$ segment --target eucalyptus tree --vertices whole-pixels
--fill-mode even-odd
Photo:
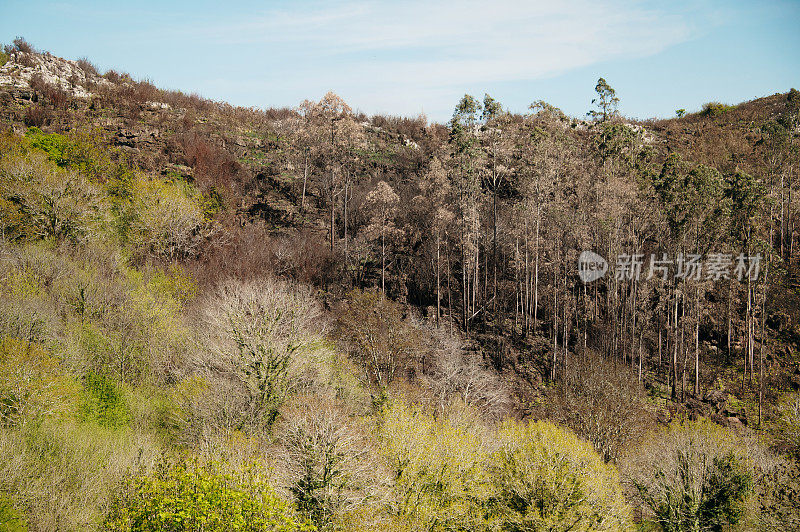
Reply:
[[[328,92],[319,102],[304,101],[301,107],[304,115],[317,129],[317,134],[324,139],[321,146],[321,154],[325,166],[322,187],[329,205],[329,232],[330,250],[334,251],[336,232],[336,208],[338,197],[342,193],[344,180],[341,174],[345,165],[347,156],[352,144],[356,143],[360,136],[360,130],[352,115],[352,110],[342,98],[332,92]]]
[[[477,134],[478,119],[482,104],[470,95],[465,95],[457,105],[450,123],[450,145],[453,153],[454,179],[458,196],[458,205],[461,225],[460,229],[462,254],[462,300],[463,326],[468,329],[470,321],[476,308],[479,276],[479,245],[480,229],[479,206],[480,199],[479,162],[480,151]]]
[[[616,91],[609,85],[605,79],[601,77],[596,84],[595,91],[598,96],[590,101],[598,108],[595,110],[590,110],[587,115],[601,122],[605,122],[618,116],[618,109],[619,99],[616,95]]]
[[[500,103],[487,94],[485,94],[483,103],[481,136],[487,156],[484,181],[492,195],[492,295],[493,309],[497,307],[497,278],[498,244],[497,230],[498,208],[497,204],[498,194],[505,182],[511,171],[507,161],[510,156],[509,136],[505,134],[504,130],[509,123],[510,117],[503,109]],[[488,276],[486,270],[483,275]]]

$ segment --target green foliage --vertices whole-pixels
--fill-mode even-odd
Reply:
[[[205,222],[205,217],[201,203],[202,199],[193,198],[182,182],[175,183],[149,179],[140,175],[131,182],[129,190],[130,194],[126,212],[121,209],[125,239],[141,257],[149,254],[171,258],[183,257],[194,253],[199,243],[198,234]]]
[[[703,165],[692,166],[684,161],[677,153],[672,153],[667,158],[659,175],[654,177],[653,184],[674,237],[680,239],[690,233],[693,238],[698,239],[702,236],[708,238],[719,232],[720,227],[725,226],[730,206],[725,195],[727,183],[716,169]]]
[[[733,107],[717,102],[709,102],[704,104],[702,109],[701,114],[705,116],[713,117],[721,115],[731,110]]]
[[[625,501],[616,469],[602,460],[589,444],[568,431],[544,422],[532,423],[506,422],[496,432],[485,429],[471,411],[453,407],[438,420],[418,407],[394,400],[383,409],[381,420],[381,445],[394,478],[394,498],[389,510],[397,525],[407,524],[416,530],[579,530],[583,531],[626,530],[631,526],[630,510]]]
[[[173,263],[165,271],[159,270],[154,270],[149,273],[149,278],[147,282],[149,290],[157,294],[162,294],[184,306],[197,296],[197,285],[192,276],[186,269],[177,264]]]
[[[79,325],[75,332],[75,339],[80,352],[80,360],[96,374],[111,375],[123,382],[140,382],[147,372],[147,358],[145,350],[146,346],[143,340],[139,336],[143,331],[134,325],[130,329],[124,330],[106,327],[101,324],[85,321]],[[126,316],[132,321],[137,316]]]
[[[112,504],[111,509],[104,523],[104,529],[110,531],[226,531],[230,530],[287,532],[294,531],[314,531],[313,526],[295,516],[290,506],[276,495],[265,478],[265,470],[254,465],[237,475],[221,473],[217,464],[200,465],[196,463],[160,467],[152,476],[137,476],[126,480],[121,493]]]
[[[587,115],[602,122],[605,122],[618,115],[618,110],[619,98],[616,97],[616,92],[607,82],[604,78],[599,78],[594,91],[599,95],[590,102],[596,105],[599,110],[590,110]]]
[[[753,489],[753,467],[740,443],[725,429],[706,421],[682,425],[675,423],[654,436],[652,440],[641,447],[632,462],[631,480],[642,501],[652,512],[666,532],[692,532],[702,530],[722,530],[725,526],[736,525],[744,516],[747,500]]]
[[[69,149],[69,141],[66,136],[57,133],[49,134],[44,133],[39,128],[33,127],[27,130],[26,135],[30,146],[43,151],[48,157],[52,161],[61,166],[66,166],[68,159],[67,153]]]
[[[149,433],[132,434],[126,431],[110,431],[96,425],[88,425],[66,417],[60,419],[46,418],[35,424],[30,424],[11,430],[0,430],[0,492],[11,494],[19,508],[24,508],[31,528],[35,530],[95,530],[107,509],[107,503],[129,468],[150,467],[157,450]]]
[[[490,468],[494,488],[491,503],[497,514],[495,520],[502,530],[598,531],[604,530],[614,531],[631,529],[630,510],[624,498],[617,471],[612,465],[604,463],[590,445],[570,432],[545,422],[521,423],[509,421],[499,431],[499,449],[492,454]]]
[[[79,412],[80,418],[85,421],[94,421],[104,427],[115,428],[127,425],[131,417],[130,411],[120,386],[105,376],[89,373],[84,378],[84,397]]]
[[[595,147],[600,156],[602,161],[613,159],[623,166],[632,167],[639,153],[639,147],[641,143],[641,136],[636,131],[626,124],[614,122],[604,122],[599,133],[594,138]]]
[[[751,240],[756,219],[766,199],[767,192],[763,184],[755,177],[744,172],[737,171],[728,176],[725,185],[725,196],[731,202],[732,226],[733,236],[745,244]]]
[[[450,420],[436,419],[417,406],[409,406],[401,400],[393,400],[382,410],[380,439],[382,450],[394,479],[394,499],[389,508],[394,526],[411,525],[409,529],[434,531],[457,530],[484,530],[487,525],[484,503],[489,495],[485,467],[487,452],[475,418],[467,415],[462,417],[452,416]]]
[[[457,154],[468,159],[472,154],[474,147],[477,142],[474,132],[474,128],[478,119],[478,113],[481,109],[481,103],[471,95],[465,94],[455,108],[450,124],[450,141],[454,146]]]
[[[686,112],[687,111],[683,108],[676,110],[676,116],[679,118],[683,118],[684,115],[685,117]]]
[[[81,174],[55,166],[41,152],[35,151],[25,156],[11,155],[0,160],[0,219],[3,223],[2,229],[7,238],[14,240],[23,240],[31,238],[51,238],[58,240],[82,241],[95,236],[102,230],[107,213],[104,198],[101,191]]]
[[[221,192],[215,187],[210,187],[206,193],[202,195],[200,202],[204,215],[205,220],[208,221],[212,220],[215,216],[225,210],[225,201]]]
[[[0,497],[0,532],[27,532],[28,526],[24,516],[14,508],[10,501],[4,497]]]
[[[35,149],[43,151],[49,159],[61,167],[71,169],[91,179],[97,180],[104,176],[113,165],[110,161],[108,148],[104,146],[98,134],[93,132],[79,131],[71,132],[67,135],[55,133],[46,134],[38,128],[32,127],[26,131],[25,138],[29,147]]]
[[[29,421],[38,421],[47,416],[68,411],[72,406],[76,390],[73,381],[61,373],[58,361],[39,345],[21,341],[14,338],[1,338],[0,343],[0,425],[10,426],[23,424]]]
[[[7,63],[10,59],[10,55],[5,52],[1,50],[0,51],[0,67],[1,67]]]

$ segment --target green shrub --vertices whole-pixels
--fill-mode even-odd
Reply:
[[[24,508],[32,530],[95,530],[106,514],[109,501],[129,469],[151,468],[159,452],[151,436],[145,433],[133,433],[129,431],[110,430],[96,425],[88,425],[69,418],[56,419],[52,417],[35,424],[30,423],[15,430],[0,430],[0,492],[11,494],[19,508]]]
[[[71,132],[67,135],[55,133],[45,133],[36,127],[30,127],[25,135],[28,147],[43,151],[49,159],[61,167],[71,169],[92,180],[98,180],[105,177],[114,168],[107,145],[103,143],[98,133],[90,131],[78,130]]]
[[[0,343],[0,425],[18,425],[30,421],[36,421],[50,415],[65,413],[72,407],[75,395],[74,381],[61,373],[58,361],[39,345],[18,340],[14,338],[1,338]]]
[[[94,421],[104,427],[117,428],[126,425],[131,419],[130,411],[119,386],[110,379],[104,376],[90,373],[84,377],[84,396],[79,413],[82,420],[87,421]]]
[[[223,474],[215,464],[199,465],[195,463],[161,467],[151,476],[137,476],[126,480],[121,493],[113,503],[104,524],[104,529],[110,531],[226,531],[230,530],[287,532],[292,531],[313,531],[314,527],[298,518],[288,504],[276,495],[264,477],[264,472],[255,465],[240,475]]]
[[[617,470],[602,460],[589,443],[582,440],[569,431],[544,422],[533,423],[507,422],[495,431],[485,428],[472,410],[453,405],[437,419],[418,408],[391,399],[381,416],[381,448],[394,478],[393,495],[388,512],[395,529],[444,531],[455,530],[498,530],[609,531],[628,530],[631,525],[630,509],[625,501]]]
[[[426,530],[433,531],[466,530],[485,530],[487,526],[485,502],[490,492],[485,467],[487,452],[480,424],[470,415],[435,418],[417,406],[410,406],[400,400],[390,400],[382,411],[380,437],[381,449],[394,479],[393,497],[388,510],[393,530]]]
[[[547,422],[522,423],[511,421],[504,424],[499,431],[499,448],[492,454],[489,467],[493,486],[490,506],[496,515],[493,520],[502,530],[605,531],[629,530],[632,524],[630,509],[625,500],[617,471],[612,465],[604,463],[589,443],[580,439],[572,433]]]
[[[134,313],[136,309],[128,308],[126,313],[114,314],[107,317],[108,326],[87,320],[81,323],[73,333],[78,357],[72,362],[77,365],[83,365],[96,374],[109,375],[124,383],[140,383],[147,375],[149,363],[145,340],[141,338],[146,334]]]
[[[26,135],[30,147],[43,151],[51,161],[55,162],[58,166],[66,166],[67,162],[67,153],[69,149],[69,141],[66,136],[57,133],[47,134],[43,132],[37,127],[32,127],[27,130]]]
[[[5,53],[6,52],[0,50],[0,67],[1,67],[7,63],[10,59],[10,58],[9,54]]]
[[[0,532],[25,532],[29,529],[27,523],[22,514],[16,510],[9,500],[3,497],[0,497]]]
[[[173,258],[189,256],[195,253],[201,241],[198,236],[206,221],[200,199],[187,195],[187,189],[180,184],[148,179],[144,176],[137,176],[129,185],[130,198],[126,208],[121,210],[119,215],[125,218],[126,239],[131,243],[134,251],[140,255],[151,254]]]
[[[36,151],[24,156],[5,157],[0,162],[0,210],[0,218],[4,223],[3,232],[9,239],[41,238],[66,239],[78,241],[97,235],[104,226],[108,212],[101,190],[80,174],[73,171],[60,168],[48,160],[44,154]]]
[[[749,455],[756,456],[754,452],[746,450],[741,442],[727,430],[707,421],[682,424],[675,423],[651,436],[627,461],[628,476],[641,501],[666,532],[676,532],[706,530],[721,530],[743,521],[748,500],[753,490],[754,466]]]
[[[703,115],[712,117],[720,115],[727,112],[733,108],[728,105],[717,102],[709,102],[704,104],[701,113]]]

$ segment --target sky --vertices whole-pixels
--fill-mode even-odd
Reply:
[[[800,0],[740,1],[736,0],[664,1],[608,0],[583,1],[533,0],[434,1],[412,0],[368,1],[162,1],[141,0],[137,2],[0,0],[0,43],[22,36],[37,48],[70,59],[86,57],[102,71],[114,69],[163,87],[248,107],[295,107],[304,99],[318,100],[330,89],[344,98],[354,110],[375,114],[414,116],[424,113],[430,121],[447,122],[459,98],[467,92],[480,98],[487,92],[513,112],[525,112],[532,101],[544,100],[579,118],[590,109],[597,79],[603,76],[618,93],[621,114],[634,118],[670,117],[681,107],[692,113],[711,100],[732,104],[800,87]]]

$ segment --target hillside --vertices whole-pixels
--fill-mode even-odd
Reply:
[[[447,125],[414,118],[357,115],[334,92],[291,109],[246,109],[156,87],[114,71],[101,74],[88,60],[64,60],[17,40],[0,56],[0,527],[40,530],[228,530],[374,530],[584,530],[792,529],[800,526],[800,298],[797,226],[800,155],[800,94],[795,90],[735,105],[708,103],[702,111],[668,120],[632,121],[617,115],[612,87],[598,81],[598,103],[586,117],[571,117],[541,101],[523,115],[508,113],[493,98],[464,95]],[[585,283],[578,265],[585,250],[608,262],[606,276]]]

